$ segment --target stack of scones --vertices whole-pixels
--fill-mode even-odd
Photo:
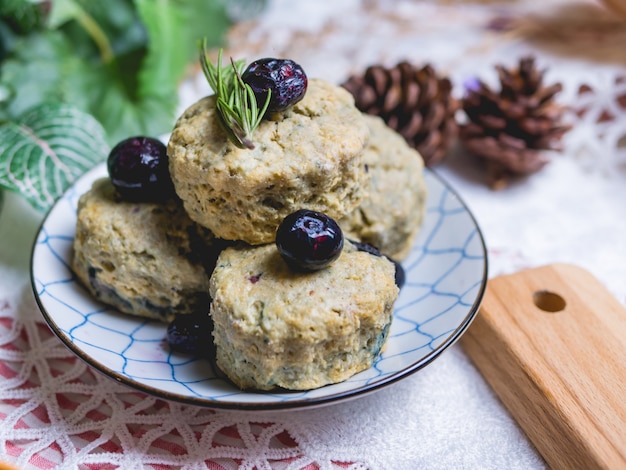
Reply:
[[[254,130],[254,148],[240,148],[230,141],[219,117],[214,94],[198,100],[178,118],[167,145],[168,169],[175,193],[165,201],[131,201],[119,194],[109,179],[100,179],[79,201],[73,270],[93,296],[123,312],[168,322],[189,313],[208,315],[213,321],[213,332],[206,337],[207,348],[214,347],[216,365],[238,388],[266,390],[274,389],[307,390],[342,381],[372,366],[386,342],[399,289],[397,274],[399,264],[409,253],[423,220],[426,195],[423,158],[379,118],[359,112],[349,91],[320,79],[310,79],[304,97],[285,111],[273,113]],[[284,259],[277,247],[277,229],[289,215],[305,208],[325,215],[339,224],[343,243],[338,256],[321,269],[298,269]]]

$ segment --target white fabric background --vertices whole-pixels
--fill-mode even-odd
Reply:
[[[626,304],[626,109],[617,105],[617,97],[626,91],[626,84],[615,81],[626,74],[626,26],[591,2],[443,2],[335,0],[331,2],[301,2],[274,0],[258,22],[238,26],[232,35],[228,52],[236,57],[287,56],[301,63],[309,74],[338,82],[374,63],[391,65],[404,58],[416,63],[429,62],[452,78],[460,94],[463,81],[474,75],[494,83],[494,63],[513,65],[522,54],[533,53],[548,70],[546,80],[563,82],[562,102],[573,107],[589,105],[587,114],[573,121],[574,129],[565,140],[565,150],[538,174],[512,183],[509,187],[496,193],[485,185],[482,165],[458,148],[437,170],[457,191],[478,220],[489,250],[490,277],[552,262],[573,262],[592,272],[622,303]],[[287,431],[299,444],[295,452],[272,453],[267,442],[243,439],[235,448],[219,453],[183,436],[186,453],[174,459],[156,454],[121,438],[124,456],[101,456],[67,450],[58,468],[79,468],[87,461],[98,463],[114,460],[124,468],[143,468],[156,461],[177,468],[204,468],[203,459],[240,456],[240,468],[272,468],[271,456],[302,455],[294,461],[275,468],[337,468],[340,461],[356,462],[350,469],[527,469],[544,468],[544,463],[468,359],[460,346],[456,344],[425,369],[381,391],[349,402],[306,411],[262,413],[215,412],[172,404],[162,417],[161,435],[176,429],[184,436],[195,420],[210,422],[214,429],[235,424],[244,436],[250,422],[270,422]],[[28,274],[30,250],[40,218],[14,195],[8,195],[0,219],[0,304],[11,306],[22,322],[34,322],[38,314],[31,294]],[[50,434],[70,439],[73,432],[65,420],[33,430],[30,452]],[[115,396],[127,389],[100,376],[89,392],[115,408]],[[181,109],[208,91],[201,76],[181,86]],[[117,408],[101,427],[115,432],[129,416]],[[503,33],[484,29],[496,17],[516,25]],[[50,407],[55,390],[41,389],[33,393]],[[578,97],[578,88],[584,83],[595,89],[592,98]],[[596,119],[608,107],[616,119],[599,124]],[[0,444],[12,438],[6,427],[0,431]],[[62,355],[63,347],[59,342],[51,349]],[[6,400],[16,390],[6,390],[0,397]],[[137,413],[135,422],[150,421]],[[0,445],[0,459],[9,459]],[[25,460],[11,457],[11,461],[24,464]]]

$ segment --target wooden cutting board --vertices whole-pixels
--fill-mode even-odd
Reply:
[[[460,340],[465,351],[552,469],[626,469],[626,309],[588,272],[577,266],[562,264],[553,264],[489,280],[480,309],[472,324]]]

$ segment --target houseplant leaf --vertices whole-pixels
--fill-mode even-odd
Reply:
[[[74,107],[63,104],[43,104],[29,111],[18,121],[7,122],[0,126],[0,187],[21,193],[32,206],[41,211],[47,211],[57,199],[77,178],[96,163],[105,159],[109,149],[102,126],[91,116]]]

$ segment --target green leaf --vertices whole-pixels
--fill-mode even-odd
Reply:
[[[144,95],[159,96],[168,95],[177,88],[188,67],[197,57],[197,43],[208,34],[207,42],[212,45],[221,44],[230,25],[224,6],[217,0],[135,0],[136,6],[148,33],[148,51],[139,78],[140,91]]]
[[[100,78],[97,65],[90,64],[74,54],[72,45],[60,31],[47,31],[19,39],[11,58],[4,61],[1,68],[0,86],[11,94],[11,98],[0,103],[0,119],[16,120],[29,109],[39,104],[53,102],[65,102],[88,112],[95,94],[99,94],[95,84]]]
[[[55,29],[67,22],[75,19],[78,14],[80,7],[74,0],[55,0],[52,4],[51,12],[48,18],[48,26],[53,29]]]
[[[184,16],[176,7],[173,1],[136,0],[136,6],[147,30],[149,42],[148,51],[141,68],[139,78],[139,93],[142,97],[154,95],[166,97],[176,93],[177,86],[183,75],[189,63],[187,55],[184,50],[188,37],[185,31]]]
[[[231,23],[227,16],[222,2],[218,0],[135,0],[140,15],[148,33],[149,42],[148,53],[141,71],[140,80],[144,93],[153,95],[163,94],[162,84],[171,84],[176,88],[191,63],[197,60],[197,45],[204,36],[209,45],[221,45]]]
[[[109,132],[109,142],[113,143],[129,136],[140,134],[157,136],[171,131],[176,119],[175,113],[178,102],[178,87],[196,54],[200,30],[210,30],[210,44],[222,43],[230,24],[223,5],[219,0],[135,0],[136,8],[147,33],[147,52],[142,56],[121,57],[100,73],[95,83],[99,92],[90,110]],[[136,82],[129,86],[128,75],[135,77]],[[140,67],[134,71],[127,69],[126,64]]]
[[[109,0],[102,2],[87,0],[55,0],[50,18],[50,29],[21,39],[12,48],[11,57],[4,61],[0,70],[0,120],[15,120],[30,108],[41,103],[64,102],[94,116],[104,127],[110,144],[133,135],[159,136],[170,131],[175,123],[179,84],[197,57],[197,41],[204,33],[209,35],[209,44],[222,43],[230,24],[222,0]],[[113,57],[105,61],[112,51]]]
[[[9,24],[12,30],[19,34],[27,34],[42,26],[44,14],[44,9],[38,2],[27,0],[3,0],[0,4],[0,20]]]
[[[0,186],[23,195],[32,206],[41,211],[46,211],[80,175],[100,161],[104,160],[109,151],[103,127],[91,116],[73,107],[63,104],[43,104],[28,112],[17,122],[9,122],[0,126]]]
[[[50,23],[52,28],[71,20],[75,20],[91,38],[98,48],[102,61],[106,63],[112,61],[114,56],[111,45],[107,36],[98,23],[79,3],[72,0],[56,0],[50,17]]]
[[[129,91],[125,88],[109,74],[103,73],[96,83],[103,83],[97,101],[94,105],[94,115],[107,130],[108,141],[112,144],[134,135],[144,135],[157,137],[170,131],[173,127],[175,119],[175,112],[177,101],[176,90],[168,96],[142,96],[135,98],[129,96]]]
[[[136,51],[141,50],[145,53],[147,39],[145,29],[135,8],[132,0],[107,0],[107,2],[95,2],[91,0],[55,0],[52,4],[52,9],[47,23],[50,29],[60,29],[74,45],[76,52],[88,60],[99,56],[104,62],[109,62],[115,57]],[[129,74],[135,73],[138,68],[138,63],[134,68],[128,70]]]
[[[174,84],[164,88],[169,90],[167,96],[138,94],[137,74],[143,55],[118,57],[111,65],[84,59],[74,53],[73,46],[62,31],[56,30],[37,34],[21,39],[12,58],[3,62],[0,89],[8,91],[10,97],[0,100],[0,120],[16,120],[31,107],[44,103],[64,102],[92,115],[103,125],[107,132],[108,142],[112,144],[131,135],[146,135],[157,136],[169,131],[173,125],[178,96]]]

